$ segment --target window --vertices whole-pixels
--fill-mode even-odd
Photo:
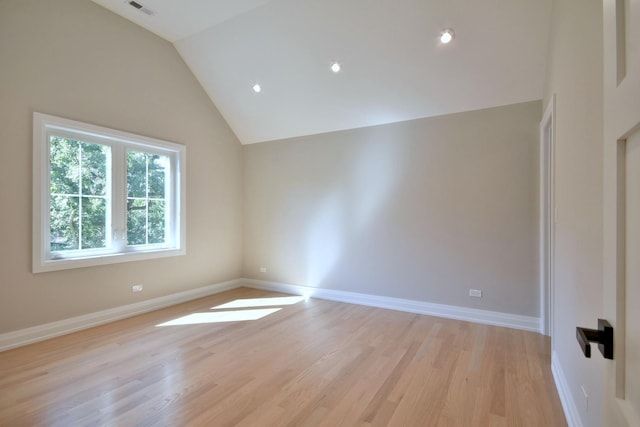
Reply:
[[[34,145],[33,272],[40,272],[160,257],[181,255],[185,253],[185,168],[186,148],[181,145],[38,113],[34,113]]]

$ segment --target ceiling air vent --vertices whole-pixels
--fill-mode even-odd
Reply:
[[[131,6],[144,13],[150,16],[154,15],[154,12],[143,5],[136,1],[132,0],[126,2]]]

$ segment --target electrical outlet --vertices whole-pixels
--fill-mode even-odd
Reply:
[[[261,273],[265,273],[267,272],[267,268],[263,266],[261,266],[259,270]]]
[[[143,285],[141,284],[135,284],[137,285],[132,285],[131,289],[133,293],[137,292],[141,292],[143,289]]]
[[[471,289],[469,291],[469,296],[474,297],[481,298],[482,296],[482,292],[481,290]]]

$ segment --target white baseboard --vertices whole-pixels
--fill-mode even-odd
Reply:
[[[242,279],[241,282],[252,288],[306,296],[323,299],[382,308],[454,319],[531,331],[541,332],[541,318],[533,317],[462,307],[389,297],[372,295],[350,292],[265,281],[252,279]]]
[[[260,289],[355,304],[455,319],[537,332],[541,332],[540,318],[483,310],[366,294],[310,287],[251,279],[237,279],[123,306],[32,327],[7,333],[0,334],[0,351],[3,351],[92,327],[210,295],[244,286]]]
[[[561,403],[563,408],[566,420],[569,427],[583,427],[583,425],[579,415],[578,409],[570,391],[569,386],[556,353],[552,352],[551,365],[552,372]]]
[[[3,351],[73,332],[144,313],[166,307],[236,288],[240,286],[243,281],[236,279],[182,292],[101,311],[28,328],[7,333],[0,334],[0,351]]]

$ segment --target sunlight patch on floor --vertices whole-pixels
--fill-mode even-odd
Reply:
[[[157,327],[168,326],[189,325],[198,324],[219,323],[257,320],[281,310],[281,308],[272,308],[268,309],[240,310],[199,313],[194,313],[166,322],[156,325]]]
[[[217,306],[211,308],[213,309],[245,308],[254,307],[277,306],[292,305],[305,300],[305,296],[291,296],[289,297],[256,298],[246,299],[239,299]]]

